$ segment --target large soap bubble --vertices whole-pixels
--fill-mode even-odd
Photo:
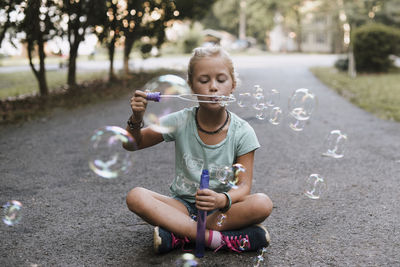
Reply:
[[[127,172],[133,165],[132,155],[133,154],[123,148],[123,144],[130,144],[136,150],[136,143],[134,139],[126,130],[116,126],[106,126],[96,130],[90,139],[88,150],[89,162],[89,167],[93,172],[102,177],[108,179],[116,178],[121,174]]]
[[[326,138],[324,144],[324,149],[326,149],[326,152],[325,152],[321,155],[334,158],[342,158],[344,155],[345,145],[347,141],[347,135],[342,133],[340,130],[334,130],[330,132],[330,133]]]
[[[144,120],[145,124],[149,126],[153,130],[160,133],[170,133],[174,131],[176,127],[169,125],[170,126],[162,125],[161,120],[162,117],[179,110],[180,108],[178,107],[174,98],[163,98],[156,106],[148,107],[144,116]],[[155,92],[159,92],[163,95],[177,95],[190,94],[191,90],[189,86],[185,80],[177,75],[168,74],[153,78],[142,87],[146,91]]]
[[[292,113],[295,118],[299,120],[305,120],[309,119],[315,108],[316,108],[317,102],[316,96],[308,89],[304,88],[300,88],[295,91],[290,97],[288,107],[289,105],[289,112]]]

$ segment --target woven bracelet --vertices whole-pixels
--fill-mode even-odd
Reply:
[[[228,204],[222,209],[220,209],[220,212],[225,213],[230,209],[232,204],[232,200],[230,196],[227,192],[223,192],[223,193],[228,199]]]

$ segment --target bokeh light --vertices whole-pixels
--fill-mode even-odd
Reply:
[[[22,217],[22,203],[16,200],[12,200],[3,205],[3,221],[5,224],[9,226],[13,226],[20,222],[20,221]]]
[[[123,173],[127,173],[133,164],[132,153],[124,149],[122,145],[128,143],[135,148],[136,144],[134,139],[126,130],[116,126],[106,126],[96,130],[90,139],[88,150],[89,163],[89,167],[93,172],[101,177],[108,179],[116,178]]]

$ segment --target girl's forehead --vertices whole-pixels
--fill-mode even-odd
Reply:
[[[194,71],[197,72],[211,72],[211,71],[228,72],[229,74],[229,68],[228,61],[222,57],[218,56],[216,57],[208,57],[202,58],[196,61],[194,65]]]

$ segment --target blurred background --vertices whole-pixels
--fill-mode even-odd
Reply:
[[[339,55],[334,67],[354,78],[358,72],[369,73],[389,72],[399,63],[400,45],[400,2],[396,0],[275,0],[173,0],[152,0],[148,1],[122,0],[9,0],[0,2],[0,100],[13,100],[33,96],[44,97],[53,92],[64,92],[79,88],[83,83],[98,79],[109,82],[125,79],[143,70],[143,62],[151,58],[171,58],[164,63],[170,67],[175,67],[172,58],[185,57],[197,46],[221,45],[234,55],[254,55],[280,53],[318,53]],[[2,102],[2,116],[5,121],[7,110]]]

